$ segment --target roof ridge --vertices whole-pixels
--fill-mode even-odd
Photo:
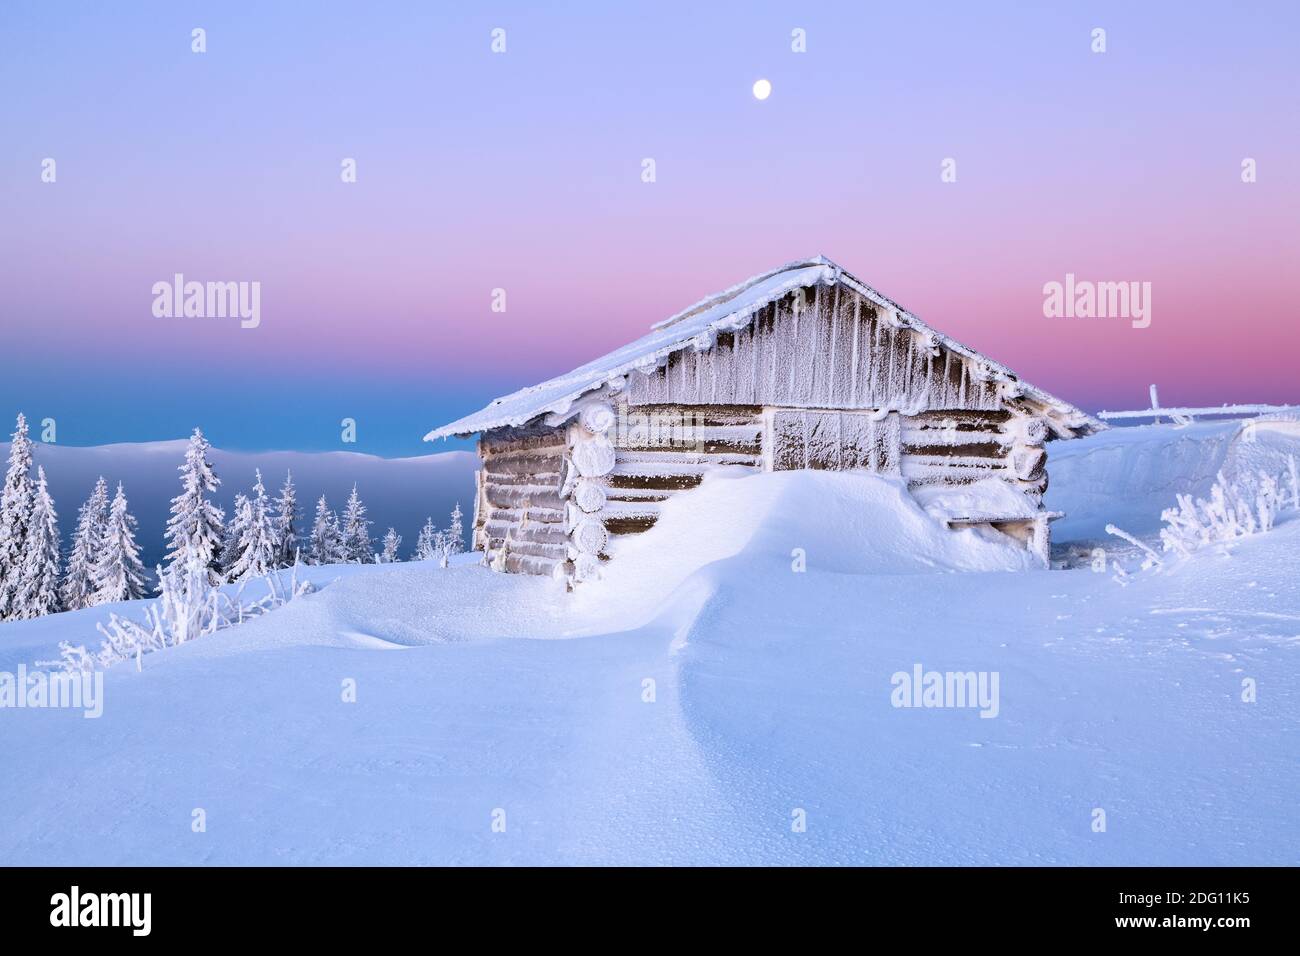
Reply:
[[[842,268],[821,253],[813,257],[792,261],[769,271],[753,276],[724,290],[710,294],[692,305],[665,319],[651,325],[651,331],[656,331],[670,326],[708,308],[712,308],[738,296],[758,283],[785,272],[816,266],[830,266],[842,272]]]

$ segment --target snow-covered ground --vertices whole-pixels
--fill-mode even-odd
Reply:
[[[1287,457],[1300,451],[1300,412],[1256,421],[1227,420],[1199,421],[1182,428],[1159,424],[1114,428],[1088,439],[1053,443],[1049,446],[1047,506],[1067,514],[1051,526],[1054,538],[1061,541],[1106,540],[1105,525],[1111,522],[1135,535],[1148,536],[1159,530],[1161,510],[1174,505],[1177,493],[1206,496],[1219,471],[1229,478],[1263,469],[1274,474],[1286,469]]]
[[[548,579],[495,574],[467,560],[447,570],[424,564],[308,569],[321,590],[252,622],[106,672],[103,717],[92,721],[71,710],[1,710],[0,862],[38,864],[442,863],[1293,864],[1299,862],[1300,517],[1290,511],[1275,530],[1118,583],[1107,572],[1024,570],[1021,552],[973,532],[945,532],[889,480],[811,472],[710,480],[695,494],[675,498],[654,530],[624,543],[604,580],[567,595]],[[1052,447],[1052,505],[1075,512],[1056,526],[1079,539],[1101,538],[1106,521],[1149,536],[1177,490],[1203,493],[1217,469],[1300,450],[1284,428],[1241,444],[1238,423],[1119,430]],[[997,716],[985,720],[976,708],[895,708],[895,674],[922,669],[997,674]],[[52,656],[59,638],[92,641],[102,608],[0,626],[0,670]],[[192,832],[194,809],[206,812],[206,832]],[[1257,701],[1242,701],[1244,678],[1257,685]],[[356,703],[342,701],[347,680],[356,681]]]

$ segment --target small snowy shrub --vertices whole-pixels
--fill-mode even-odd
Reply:
[[[457,539],[453,539],[446,531],[439,531],[435,536],[433,544],[433,558],[438,561],[439,567],[447,568],[451,556],[459,552]]]
[[[1274,476],[1262,471],[1255,476],[1243,476],[1230,483],[1220,471],[1207,499],[1198,499],[1188,494],[1177,494],[1177,505],[1163,511],[1161,516],[1165,526],[1159,534],[1163,550],[1185,557],[1209,545],[1225,543],[1244,536],[1271,531],[1280,513],[1289,507],[1300,510],[1300,476],[1295,457],[1290,456],[1286,473]],[[1129,542],[1145,553],[1142,570],[1163,565],[1158,554],[1142,541],[1113,525],[1107,525],[1106,531]]]
[[[183,563],[159,571],[161,595],[159,600],[147,607],[143,621],[131,621],[112,612],[107,623],[95,625],[104,638],[97,653],[64,640],[59,643],[60,659],[56,661],[38,661],[37,666],[54,666],[70,672],[85,671],[109,667],[122,661],[134,659],[139,670],[142,655],[175,646],[262,615],[286,603],[314,591],[311,583],[297,581],[297,562],[292,568],[289,582],[285,585],[274,572],[263,576],[268,594],[254,602],[241,600],[246,581],[232,597],[211,584],[206,561],[197,551],[190,551]]]
[[[1177,495],[1178,505],[1161,513],[1166,526],[1161,530],[1160,537],[1165,551],[1187,556],[1205,546],[1271,530],[1278,515],[1287,504],[1280,478],[1261,472],[1254,478],[1246,477],[1230,483],[1220,472],[1208,499],[1195,499],[1190,495]]]
[[[1108,533],[1119,537],[1140,549],[1146,556],[1141,566],[1143,570],[1163,564],[1156,552],[1140,540],[1112,524],[1108,524],[1105,529]],[[1114,567],[1118,576],[1127,576],[1122,567],[1115,563]]]

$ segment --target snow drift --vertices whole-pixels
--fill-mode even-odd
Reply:
[[[921,508],[901,479],[865,474],[822,471],[787,471],[732,478],[717,472],[689,495],[679,495],[665,503],[658,523],[645,534],[620,540],[605,576],[612,583],[646,577],[681,578],[708,563],[741,553],[788,564],[797,548],[822,569],[846,573],[905,573],[940,570],[1018,570],[1029,566],[1022,550],[1000,536],[982,537],[972,530],[952,531]]]
[[[611,628],[610,611],[617,613],[626,626],[640,626],[666,604],[677,588],[691,581],[694,596],[684,603],[697,606],[707,600],[719,572],[700,572],[726,562],[730,574],[787,575],[812,569],[839,574],[908,574],[948,571],[1011,571],[1032,568],[1031,556],[1005,536],[973,529],[951,530],[924,510],[908,492],[904,480],[866,474],[819,471],[788,471],[735,477],[717,471],[689,494],[676,496],[664,503],[658,522],[646,533],[616,540],[600,580],[581,585],[570,598],[575,609],[587,619],[587,628]]]
[[[622,542],[604,580],[570,594],[550,579],[435,563],[306,568],[321,590],[251,622],[105,672],[102,719],[67,710],[0,710],[5,761],[0,800],[15,825],[0,829],[0,864],[782,864],[1295,865],[1300,837],[1294,728],[1300,700],[1300,522],[1289,512],[1274,530],[1119,583],[1087,569],[1007,574],[1024,560],[1016,546],[945,529],[894,482],[862,476],[802,472],[706,481],[695,494],[674,498],[653,530]],[[1213,447],[1226,427],[1132,430],[1092,463],[1152,500],[1153,521],[1187,485],[1158,467],[1162,446],[1199,435]],[[998,717],[984,720],[971,708],[903,709],[891,705],[891,675],[915,668],[999,674]],[[59,639],[86,639],[101,608],[0,626],[0,669],[48,657]],[[1186,460],[1224,466],[1251,461],[1277,438],[1257,433],[1253,450],[1180,449]],[[1091,504],[1099,521],[1114,517],[1100,492]],[[207,831],[190,830],[193,808],[205,809]],[[508,815],[505,833],[490,827],[496,808]],[[1106,811],[1107,832],[1092,829],[1096,808]],[[794,812],[806,815],[807,830],[792,829]]]
[[[1050,445],[1048,466],[1050,482],[1045,504],[1049,508],[1067,513],[1052,525],[1053,543],[1106,539],[1105,526],[1110,522],[1138,536],[1154,535],[1161,527],[1160,512],[1176,505],[1178,493],[1206,497],[1220,470],[1230,481],[1239,474],[1263,471],[1273,475],[1285,471],[1289,454],[1300,457],[1300,421],[1285,416],[1251,421],[1203,421],[1179,428],[1168,424],[1116,428],[1086,438]]]

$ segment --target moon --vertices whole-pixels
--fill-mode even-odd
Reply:
[[[756,99],[762,101],[767,99],[770,95],[772,91],[772,85],[768,79],[760,79],[754,82],[752,89],[753,94]]]

